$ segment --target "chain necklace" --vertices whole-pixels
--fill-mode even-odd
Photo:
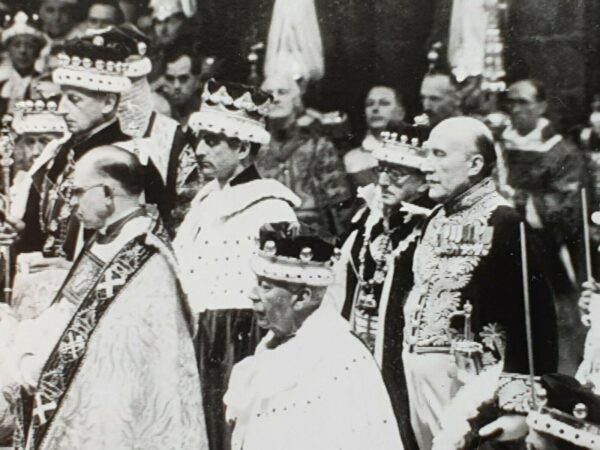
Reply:
[[[67,163],[63,172],[58,177],[55,184],[45,175],[44,186],[48,188],[43,190],[46,194],[41,196],[39,207],[39,220],[41,229],[46,235],[46,237],[43,249],[44,253],[53,256],[64,256],[64,252],[62,246],[66,238],[68,225],[68,220],[71,215],[70,200],[72,193],[72,175],[74,168],[74,151],[70,150],[67,156]]]
[[[375,265],[374,271],[372,277],[366,281],[365,277],[366,259],[367,251],[371,243],[371,238],[373,226],[366,226],[363,236],[363,242],[358,257],[359,261],[358,282],[360,285],[360,292],[357,304],[357,309],[374,314],[378,307],[378,302],[375,298],[375,287],[382,285],[386,277],[388,266],[388,255],[392,252],[391,243],[391,232],[384,219],[384,232],[374,240],[375,250],[370,252]]]

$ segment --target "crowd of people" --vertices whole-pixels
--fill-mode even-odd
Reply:
[[[152,1],[146,10],[127,0],[91,0],[84,16],[74,0],[43,0],[22,10],[0,2],[5,18],[0,65],[0,163],[3,186],[0,242],[3,291],[0,320],[0,444],[19,449],[115,449],[148,448],[231,450],[357,449],[473,449],[477,448],[600,449],[600,285],[595,280],[600,219],[593,211],[600,200],[600,110],[595,97],[589,122],[573,133],[561,135],[547,116],[547,91],[534,79],[515,80],[483,110],[467,100],[452,72],[431,66],[421,83],[422,114],[410,119],[398,87],[378,83],[365,93],[363,142],[353,148],[343,136],[344,113],[326,114],[304,106],[307,82],[286,66],[266,75],[259,86],[220,79],[218,58],[200,54],[186,2]]]

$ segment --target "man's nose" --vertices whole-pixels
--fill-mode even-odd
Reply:
[[[421,172],[425,174],[429,174],[434,172],[433,167],[429,160],[429,155],[422,164],[420,168]]]
[[[259,287],[258,286],[254,286],[249,292],[249,297],[250,299],[253,303],[255,307],[259,305],[260,305]]]
[[[66,113],[67,111],[67,101],[65,96],[61,96],[58,106],[58,107],[57,111],[60,113]]]
[[[38,157],[44,149],[45,145],[43,142],[39,142],[39,140],[37,143],[36,141],[32,147],[32,151],[31,153],[34,157]]]
[[[250,290],[249,294],[251,299],[254,300],[259,298],[258,291],[258,286],[253,286]]]
[[[379,178],[378,182],[380,186],[385,187],[390,185],[390,181],[391,181],[388,173],[384,171],[383,171],[379,174]]]
[[[199,156],[204,157],[207,155],[209,147],[204,140],[205,139],[201,139],[196,148],[196,155]]]

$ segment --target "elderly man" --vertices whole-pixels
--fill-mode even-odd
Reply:
[[[7,48],[12,67],[9,77],[4,81],[0,82],[0,114],[12,111],[16,102],[29,98],[31,94],[30,89],[33,78],[38,75],[34,67],[42,49],[47,43],[46,38],[40,27],[39,17],[35,16],[30,17],[22,11],[18,11],[12,18],[8,25],[2,32],[1,36],[2,44]]]
[[[174,245],[181,267],[183,286],[187,291],[195,320],[199,321],[197,348],[210,443],[213,450],[227,448],[229,440],[222,400],[233,364],[253,352],[260,336],[247,294],[253,284],[253,276],[247,263],[256,250],[259,227],[267,221],[295,220],[294,208],[300,201],[291,191],[277,181],[261,179],[253,163],[260,145],[268,142],[269,136],[264,121],[271,99],[265,92],[243,85],[210,81],[205,84],[200,111],[190,117],[190,127],[197,133],[200,140],[197,151],[203,158],[203,174],[212,180],[201,189],[192,202],[191,209],[178,230]]]
[[[269,113],[269,127],[272,137],[271,142],[263,147],[259,153],[257,163],[258,170],[264,177],[276,179],[287,186],[302,199],[302,204],[295,212],[302,221],[338,236],[345,234],[353,196],[352,190],[342,162],[332,142],[328,139],[300,128],[297,121],[303,110],[300,88],[292,76],[286,73],[273,74],[265,80],[262,87],[274,96],[274,103]]]
[[[317,236],[313,230],[304,230],[298,224],[274,223],[262,227],[260,235],[260,252],[250,261],[258,282],[251,295],[258,324],[269,331],[259,345],[254,356],[248,357],[234,367],[225,400],[228,418],[234,423],[232,450],[375,449],[403,449],[388,396],[377,366],[368,351],[352,333],[348,324],[324,301],[327,285],[333,281],[331,266],[334,250],[332,243]]]
[[[73,177],[71,206],[86,228],[94,231],[50,308],[35,320],[16,323],[2,310],[2,327],[14,327],[2,361],[1,382],[24,390],[13,389],[14,401],[32,402],[32,408],[16,409],[25,415],[18,419],[13,445],[17,448],[84,448],[107,449],[143,447],[156,448],[167,442],[174,448],[207,449],[202,400],[195,363],[186,306],[179,285],[167,235],[156,210],[142,204],[144,168],[131,152],[112,146],[104,146],[92,150],[77,161]]]
[[[379,85],[370,89],[365,100],[365,113],[367,132],[360,147],[351,150],[344,155],[344,163],[346,171],[351,179],[355,188],[377,182],[377,160],[373,157],[372,152],[379,144],[378,140],[381,132],[388,131],[403,132],[407,125],[403,122],[405,115],[405,110],[401,96],[397,90],[389,86]]]
[[[507,127],[502,135],[502,141],[508,176],[508,183],[515,191],[515,204],[525,217],[527,221],[541,238],[549,254],[549,259],[557,260],[561,246],[565,246],[571,259],[566,261],[568,268],[574,267],[576,276],[579,281],[583,278],[581,273],[583,257],[581,239],[581,211],[580,190],[585,184],[586,177],[584,155],[573,144],[556,132],[548,120],[544,116],[547,106],[545,88],[536,80],[521,80],[509,86],[507,97],[511,126]],[[564,293],[565,287],[556,284]],[[554,272],[559,272],[562,268],[556,267]]]
[[[435,71],[425,75],[421,85],[420,93],[423,110],[423,114],[422,118],[427,126],[432,128],[445,119],[460,115],[460,98],[456,81],[451,73]],[[414,122],[418,122],[417,117]]]
[[[484,367],[499,366],[505,373],[500,379],[500,408],[507,413],[485,429],[486,436],[498,433],[501,440],[513,438],[512,431],[525,423],[524,419],[516,414],[527,412],[523,394],[529,390],[521,374],[528,374],[527,340],[525,325],[519,226],[521,219],[515,211],[497,192],[491,175],[497,158],[491,133],[483,123],[471,118],[459,117],[442,121],[432,131],[427,144],[429,155],[424,166],[431,200],[442,203],[431,215],[416,248],[413,260],[414,282],[404,306],[405,319],[403,361],[407,383],[411,422],[419,446],[422,450],[431,448],[433,437],[441,430],[441,413],[461,387],[468,386],[469,377]],[[540,373],[556,370],[557,360],[556,320],[551,291],[532,246],[529,247],[531,315],[535,370]],[[478,351],[461,353],[465,341],[473,345]],[[453,373],[449,379],[449,366],[454,366]]]

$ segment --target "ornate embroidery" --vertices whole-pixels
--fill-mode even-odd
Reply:
[[[70,384],[78,369],[86,350],[90,337],[109,305],[118,295],[120,291],[149,258],[154,253],[154,249],[143,244],[144,234],[129,242],[117,255],[98,278],[94,288],[87,294],[54,349],[42,371],[33,401],[33,416],[29,433],[34,448],[38,448]]]
[[[526,414],[532,409],[532,389],[535,389],[536,395],[542,388],[538,377],[534,377],[534,385],[532,388],[530,379],[528,375],[515,374],[509,373],[503,373],[500,378],[498,386],[498,392],[497,394],[499,407],[504,411],[508,413]]]
[[[42,188],[42,193],[39,208],[39,217],[41,229],[46,233],[46,240],[44,244],[43,251],[46,256],[60,256],[65,257],[66,255],[62,248],[66,238],[71,211],[70,202],[72,186],[72,176],[74,168],[74,155],[73,150],[69,150],[66,167],[55,183],[47,177],[45,177]]]
[[[479,334],[481,341],[486,348],[501,355],[501,357],[504,357],[504,351],[506,347],[506,332],[503,327],[499,324],[495,323],[491,323],[484,326]]]
[[[451,327],[451,319],[464,303],[461,290],[469,284],[473,273],[480,263],[482,257],[487,255],[491,247],[493,228],[488,225],[489,218],[498,206],[507,204],[496,191],[492,179],[487,179],[465,193],[449,207],[439,208],[425,230],[423,238],[415,253],[413,267],[415,284],[407,302],[407,324],[405,335],[409,344],[425,347],[450,347],[452,338],[458,333]],[[445,211],[450,211],[448,217]]]
[[[177,178],[176,185],[177,193],[181,194],[187,185],[187,181],[190,176],[194,171],[199,172],[198,165],[194,151],[194,150],[190,145],[186,145],[182,150],[179,156],[178,165]]]

